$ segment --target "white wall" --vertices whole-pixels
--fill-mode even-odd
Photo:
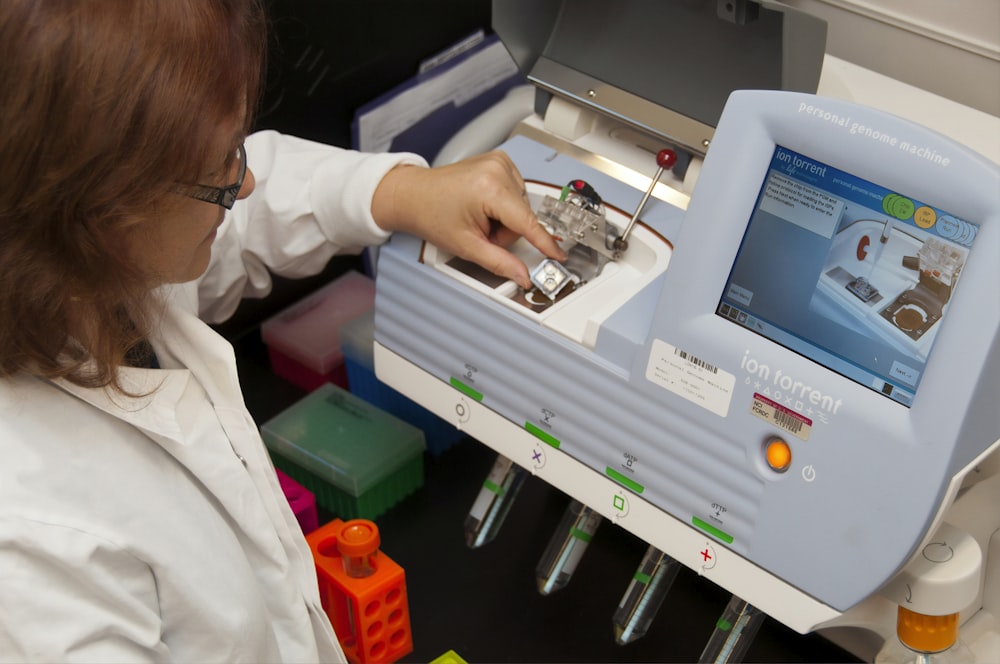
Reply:
[[[832,55],[996,116],[1000,116],[1000,0],[781,0],[786,4],[799,8],[825,19],[829,23],[827,50]]]

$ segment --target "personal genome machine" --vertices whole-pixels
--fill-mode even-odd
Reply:
[[[511,460],[679,562],[800,633],[819,631],[868,660],[896,633],[897,607],[926,616],[960,615],[962,637],[981,661],[1000,661],[1000,165],[953,140],[902,118],[852,102],[795,90],[786,71],[769,90],[732,89],[718,118],[665,108],[669,91],[653,102],[588,74],[588,63],[552,57],[568,18],[558,16],[548,45],[528,72],[543,102],[503,146],[521,169],[540,220],[570,254],[565,262],[550,261],[522,240],[512,248],[531,269],[534,288],[526,291],[411,237],[397,236],[380,252],[376,312],[376,369],[380,378]],[[661,182],[651,181],[657,150],[666,146],[680,155]]]

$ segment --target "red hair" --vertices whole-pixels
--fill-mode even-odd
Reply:
[[[120,387],[116,374],[130,350],[147,334],[151,312],[147,275],[125,255],[123,238],[130,227],[158,223],[158,213],[179,204],[174,183],[199,181],[214,166],[221,147],[232,146],[234,130],[247,129],[260,92],[265,46],[265,20],[259,0],[125,0],[95,3],[66,0],[2,0],[0,14],[0,377],[26,371],[44,377],[62,376],[80,385]],[[86,305],[88,352],[71,342],[82,334],[78,315],[70,313]]]

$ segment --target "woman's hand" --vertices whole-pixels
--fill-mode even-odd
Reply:
[[[539,222],[529,206],[523,178],[509,157],[501,151],[495,151],[445,166],[434,168],[400,166],[386,174],[376,191],[372,204],[372,213],[377,224],[386,230],[407,232],[422,238],[442,249],[477,264],[526,288],[531,287],[527,266],[505,248],[522,236],[548,257],[563,261],[567,255]]]

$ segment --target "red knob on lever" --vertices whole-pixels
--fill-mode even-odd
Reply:
[[[677,157],[675,151],[668,149],[664,149],[659,151],[656,157],[656,162],[660,170],[656,176],[654,176],[654,184],[658,180],[660,173],[664,169],[672,168],[677,163]]]
[[[661,149],[656,156],[657,170],[652,179],[650,185],[632,216],[622,235],[614,241],[614,249],[619,252],[624,252],[628,247],[627,239],[634,225],[645,206],[664,170],[672,167],[677,161],[676,153],[670,149]]]

